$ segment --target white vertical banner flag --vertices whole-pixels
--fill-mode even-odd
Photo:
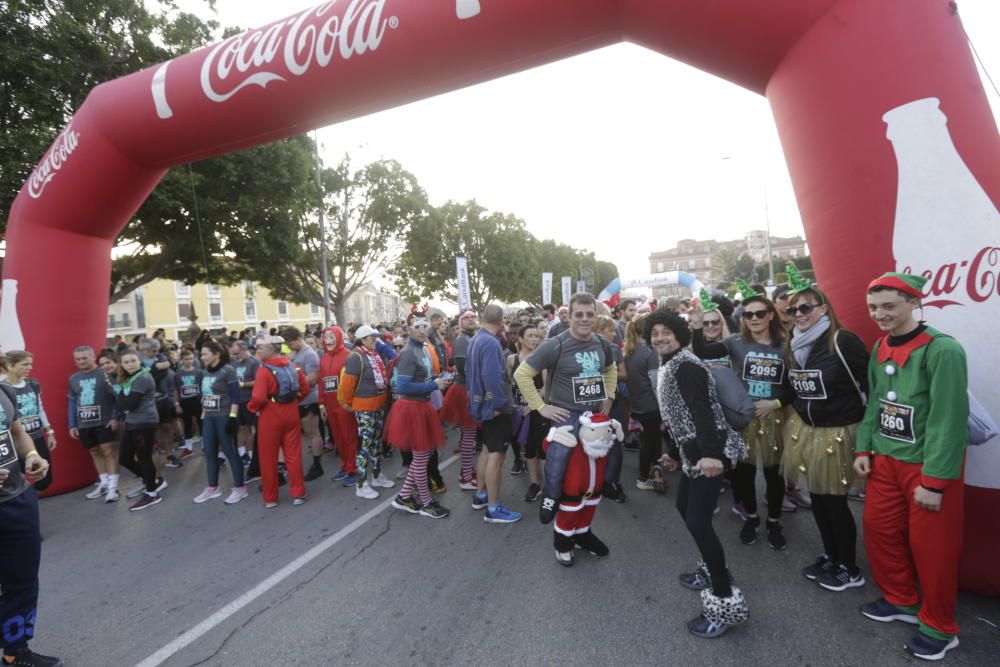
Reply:
[[[460,313],[472,308],[472,299],[468,272],[467,261],[465,257],[456,256],[456,267],[458,294],[458,302]]]
[[[542,274],[542,296],[543,304],[549,304],[552,302],[553,273],[547,272]]]
[[[576,291],[580,293],[586,292],[586,282],[583,280],[577,280],[576,286],[577,285]]]
[[[572,294],[572,280],[571,276],[563,276],[561,280],[562,298],[562,303],[568,305]]]

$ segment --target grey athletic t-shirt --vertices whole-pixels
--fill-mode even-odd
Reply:
[[[134,409],[127,412],[125,416],[125,426],[128,431],[141,427],[157,426],[159,422],[159,416],[156,405],[156,388],[155,383],[151,375],[147,373],[135,378],[126,395],[138,394],[142,396],[139,405]],[[113,385],[117,396],[125,393],[123,383]]]
[[[237,381],[236,373],[230,365],[225,364],[213,371],[205,369],[202,376],[201,391],[202,406],[206,417],[229,416],[231,404],[229,390],[229,384]]]
[[[10,500],[22,494],[29,486],[27,479],[21,474],[18,454],[14,447],[13,435],[10,429],[19,418],[15,404],[10,400],[6,392],[0,389],[0,467],[10,473],[7,478],[0,486],[0,503]]]
[[[611,346],[594,334],[586,341],[577,340],[567,331],[554,338],[546,339],[524,362],[539,372],[549,369],[549,394],[546,400],[550,404],[578,412],[599,410],[603,401],[608,397],[609,388],[604,385],[603,370],[613,364],[614,360],[607,356]]]
[[[639,413],[659,412],[659,407],[656,395],[656,387],[651,380],[650,371],[655,375],[659,367],[659,359],[657,353],[644,343],[640,342],[632,353],[624,359],[627,376],[628,399],[632,412]]]
[[[254,382],[257,371],[260,367],[261,363],[256,357],[248,356],[246,361],[240,361],[234,358],[229,362],[235,372],[237,381],[240,383],[240,403],[243,404],[249,402],[252,392],[252,386],[243,386],[245,382]]]
[[[79,371],[70,376],[68,393],[70,398],[76,401],[76,427],[82,429],[106,426],[112,419],[115,406],[113,390],[103,370],[96,367],[90,371]]]
[[[318,353],[307,345],[297,352],[293,361],[294,365],[300,369],[307,376],[311,373],[318,373],[320,368],[320,362]],[[317,403],[318,399],[318,387],[314,385],[307,396],[300,402],[300,406],[306,406]]]

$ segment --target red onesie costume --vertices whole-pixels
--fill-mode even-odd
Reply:
[[[321,356],[318,386],[320,404],[325,408],[326,416],[337,452],[341,460],[341,470],[349,476],[355,475],[357,471],[356,459],[358,448],[358,438],[357,425],[354,414],[340,405],[337,396],[341,372],[350,353],[344,346],[344,333],[338,326],[324,328],[323,335],[325,353]],[[336,341],[333,347],[325,343],[327,331],[335,335]]]

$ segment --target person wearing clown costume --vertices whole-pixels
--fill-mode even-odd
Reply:
[[[600,558],[609,554],[609,548],[590,530],[593,518],[601,499],[608,454],[615,443],[624,440],[624,433],[620,423],[603,414],[586,411],[580,415],[576,430],[572,424],[551,428],[543,445],[546,455],[544,498],[540,508],[540,520],[544,525],[554,521],[554,543],[557,561],[567,567],[574,565],[574,548],[581,548]]]
[[[885,335],[873,347],[868,370],[870,399],[858,433],[854,470],[868,482],[863,520],[865,544],[873,577],[884,596],[860,607],[865,617],[882,622],[901,621],[919,626],[904,648],[919,659],[938,660],[958,644],[955,616],[959,563],[963,534],[963,462],[968,440],[967,422],[969,413],[966,354],[959,342],[914,318],[927,277],[888,272],[870,283],[867,298],[870,315]]]

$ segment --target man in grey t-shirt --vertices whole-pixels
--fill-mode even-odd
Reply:
[[[230,364],[233,368],[240,386],[240,399],[238,417],[239,428],[238,433],[238,449],[245,462],[247,461],[247,452],[252,446],[254,431],[256,424],[256,416],[246,407],[250,400],[257,372],[261,365],[260,361],[250,354],[248,345],[245,341],[237,340],[230,345]]]
[[[302,423],[304,439],[308,444],[313,457],[312,465],[303,478],[308,482],[321,477],[324,473],[321,463],[323,452],[323,443],[319,428],[318,380],[320,365],[319,355],[305,341],[300,331],[292,326],[283,331],[283,337],[294,353],[292,363],[304,373],[310,386],[310,392],[299,404],[300,415]]]

